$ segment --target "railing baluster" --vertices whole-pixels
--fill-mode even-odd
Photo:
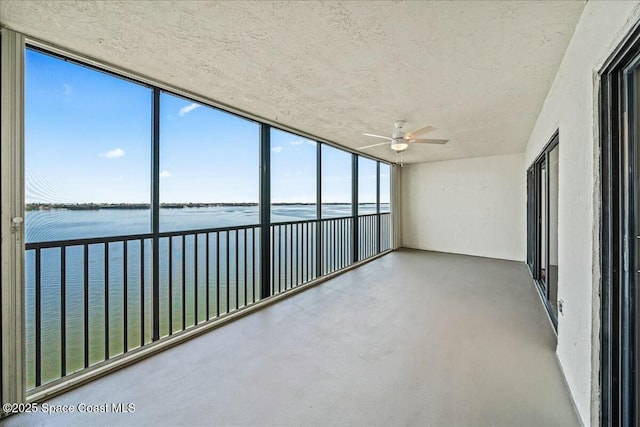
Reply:
[[[36,387],[41,385],[41,346],[42,342],[41,331],[41,259],[41,249],[37,247],[35,254],[35,330],[35,383]]]
[[[348,247],[345,246],[347,243],[351,233],[347,236],[343,236],[343,241],[341,245],[342,255],[342,260],[339,262],[344,266],[349,265],[349,257],[351,252]],[[349,219],[340,219],[335,221],[340,222],[340,226],[343,228],[343,232],[350,231],[349,223]]]
[[[338,266],[339,268],[343,268],[345,263],[344,260],[344,221],[342,220],[337,220],[339,232],[338,233],[339,238],[338,245]]]
[[[323,273],[330,273],[330,254],[331,248],[329,236],[330,236],[331,219],[323,225],[323,246],[324,250],[323,263]]]
[[[329,220],[323,225],[322,229],[323,253],[323,274],[330,273],[330,253],[331,249],[330,240],[330,234],[331,220]]]
[[[367,232],[366,238],[367,252],[366,256],[367,258],[370,256],[371,250],[372,233],[371,226],[371,217],[366,217],[366,227],[367,229],[366,234]]]
[[[301,279],[300,270],[300,242],[301,244],[300,239],[301,239],[300,234],[301,224],[297,223],[299,224],[296,224],[296,285],[300,283]]]
[[[367,255],[367,259],[371,254],[371,246],[372,238],[373,234],[371,228],[371,217],[366,217],[367,237],[366,235]]]
[[[367,240],[368,248],[368,252],[367,256],[369,257],[373,255],[373,244],[374,238],[373,221],[373,217],[369,217],[367,218],[368,226],[368,236]]]
[[[326,259],[325,263],[326,267],[326,273],[330,273],[333,271],[331,255],[332,251],[332,228],[334,225],[334,221],[328,221],[326,229]]]
[[[358,262],[366,257],[366,249],[363,247],[366,242],[366,223],[364,218],[360,217],[357,218],[358,224],[358,256],[359,254]]]
[[[193,324],[196,325],[198,324],[198,285],[199,287],[198,278],[198,234],[194,234],[194,282],[194,320]]]
[[[126,239],[123,243],[123,353],[127,353],[128,349],[128,242]]]
[[[364,246],[364,256],[360,259],[366,259],[368,256],[368,248],[369,236],[368,221],[368,217],[363,217],[362,220],[362,226],[364,234],[362,239],[361,240],[361,246]]]
[[[60,279],[61,315],[61,377],[66,376],[66,246],[61,246],[60,259],[61,272],[60,273]]]
[[[210,233],[206,233],[205,238],[206,236],[205,251],[205,258],[206,260],[205,265],[206,279],[205,277],[206,285],[206,298],[205,296],[206,302],[206,307],[205,320],[209,321],[210,317],[210,288],[209,290],[210,282]]]
[[[181,297],[182,311],[181,316],[182,326],[182,330],[186,330],[186,241],[186,235],[183,234],[181,241]]]
[[[284,290],[287,290],[288,268],[287,270],[288,264],[288,228],[286,224],[284,226],[285,243],[284,254]]]
[[[353,252],[351,249],[351,237],[353,234],[351,231],[351,226],[350,219],[341,219],[340,222],[343,229],[343,233],[347,233],[342,240],[342,264],[346,266],[351,263],[351,255]]]
[[[366,235],[365,237],[366,253],[365,258],[369,258],[370,248],[371,235],[370,224],[370,219],[369,217],[365,217],[365,231]]]
[[[369,256],[373,256],[375,252],[374,246],[375,238],[375,233],[374,222],[375,216],[374,218],[373,216],[369,218],[370,235],[369,242]]]
[[[244,243],[243,248],[244,254],[243,258],[244,276],[243,280],[244,288],[244,306],[247,306],[247,233],[248,229],[244,229],[243,235]]]
[[[385,246],[384,237],[386,235],[385,226],[385,215],[381,213],[379,216],[380,225],[379,230],[380,230],[378,239],[380,243],[379,247],[380,249],[380,253],[384,251],[385,250]]]
[[[338,242],[338,226],[337,228],[335,223],[333,229],[333,247],[335,248],[335,246]],[[333,254],[333,271],[335,271],[338,269],[337,256],[336,252],[334,249]]]
[[[105,355],[104,359],[108,360],[110,355],[109,346],[109,243],[105,241],[104,248],[104,314],[105,328],[104,347]]]
[[[219,317],[220,313],[220,243],[219,241],[220,237],[220,233],[216,231],[216,317]]]
[[[145,260],[144,239],[140,239],[140,308],[140,325],[141,331],[140,342],[140,346],[144,346],[145,342],[145,294],[144,290],[145,286],[145,267],[144,269]]]
[[[335,259],[334,266],[334,271],[341,269],[342,266],[341,261],[341,232],[342,234],[341,226],[342,220],[338,219],[334,221],[334,235],[333,233],[335,251],[334,254]]]
[[[367,230],[367,225],[365,217],[359,217],[359,221],[360,225],[358,233],[359,239],[359,245],[358,252],[360,256],[358,260],[362,260],[366,258],[366,250],[367,234],[366,236]]]
[[[360,259],[366,259],[368,256],[368,248],[369,236],[368,221],[368,217],[363,217],[362,220],[362,227],[364,234],[362,239],[361,240],[361,246],[364,246],[363,251],[364,249],[364,256]]]
[[[310,232],[312,223],[307,222],[304,227],[305,227],[306,239],[305,249],[306,253],[305,261],[306,265],[305,274],[305,282],[310,281],[312,264],[311,265],[312,255],[313,255],[311,251],[312,247],[311,242],[311,234]]]
[[[229,231],[226,231],[226,313],[229,313],[230,301],[230,247],[229,238],[230,234]]]
[[[84,292],[83,298],[84,297],[83,303],[84,307],[84,315],[83,319],[84,323],[84,328],[83,332],[84,336],[84,366],[86,369],[89,365],[89,295],[89,261],[88,244],[84,244],[83,247],[84,274],[83,278]]]
[[[316,259],[317,266],[316,267],[317,277],[321,277],[325,272],[324,266],[326,262],[326,243],[324,239],[327,221],[326,220],[318,222],[317,227],[315,231],[318,242],[316,242],[316,250],[319,250],[320,254]]]
[[[255,263],[255,238],[256,228],[253,228],[252,231],[252,302],[256,302],[256,295],[255,290],[256,292],[255,283],[256,285]]]
[[[350,264],[350,255],[352,252],[350,245],[351,233],[350,219],[343,219],[339,221],[341,221],[344,233],[348,233],[343,237],[342,251],[343,249],[342,260],[342,265],[346,267],[346,266]]]
[[[169,322],[169,335],[173,335],[173,236],[168,236],[168,273],[169,277],[168,284],[168,300]]]
[[[235,283],[236,311],[239,307],[239,263],[238,259],[239,255],[239,236],[238,231],[236,228],[235,235]]]
[[[342,234],[343,232],[342,241],[342,266],[345,267],[349,264],[349,256],[352,252],[349,246],[349,240],[351,237],[351,231],[349,228],[349,219],[340,219],[340,227],[342,227]]]
[[[282,292],[281,291],[282,271],[281,272],[282,266],[283,264],[281,255],[282,245],[282,227],[277,225],[278,229],[278,293]]]
[[[352,227],[351,223],[352,219],[343,219],[341,221],[343,226],[346,233],[349,233],[344,237],[343,248],[343,259],[342,263],[344,267],[348,266],[348,265],[352,264],[351,259],[351,255],[353,251],[351,247],[351,241],[352,237],[351,228]]]
[[[343,237],[343,258],[342,262],[344,266],[350,265],[350,256],[353,251],[351,249],[351,239],[352,235],[351,230],[351,219],[350,218],[346,219],[342,219],[341,221],[343,225],[344,231],[346,233]]]

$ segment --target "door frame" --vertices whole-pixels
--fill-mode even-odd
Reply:
[[[612,54],[600,71],[599,104],[599,120],[600,202],[600,296],[600,426],[631,426],[639,424],[637,407],[638,397],[638,344],[637,339],[639,316],[638,299],[634,296],[638,282],[633,271],[637,231],[634,223],[635,205],[634,188],[631,184],[635,173],[640,173],[640,169],[633,146],[629,141],[626,101],[625,73],[628,73],[628,67],[640,58],[640,27],[637,23],[631,32]]]
[[[25,400],[24,379],[25,375],[24,348],[24,313],[23,309],[24,287],[23,255],[24,247],[23,208],[24,204],[22,186],[24,174],[23,155],[23,147],[24,119],[22,106],[24,102],[24,36],[3,27],[0,31],[1,40],[0,95],[0,197],[2,209],[0,211],[0,232],[1,236],[0,253],[1,313],[0,317],[1,349],[0,391],[2,403],[19,403]],[[2,409],[0,417],[7,415]]]
[[[558,317],[556,312],[549,300],[549,288],[548,283],[550,258],[549,253],[550,246],[549,231],[549,221],[550,205],[548,196],[550,192],[549,183],[549,153],[559,146],[559,130],[556,130],[546,145],[527,170],[527,186],[528,226],[527,247],[528,251],[527,259],[531,261],[528,265],[540,296],[544,304],[555,330],[558,328]],[[541,190],[543,185],[546,196],[545,215],[547,219],[545,230],[542,229],[542,221]],[[545,237],[545,250],[547,255],[545,265],[541,265],[542,251],[542,232]],[[542,183],[542,164],[547,168],[546,179]],[[543,267],[545,271],[544,281],[541,273]]]

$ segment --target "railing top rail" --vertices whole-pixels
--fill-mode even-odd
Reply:
[[[25,250],[52,248],[74,246],[78,246],[100,244],[115,242],[152,239],[155,235],[151,233],[136,234],[87,238],[35,242],[25,243]],[[205,234],[207,233],[231,231],[246,229],[257,228],[261,226],[256,224],[247,225],[201,229],[195,229],[174,231],[160,232],[157,237],[169,237],[185,235]]]
[[[350,219],[353,217],[349,216],[343,216],[341,217],[334,217],[324,218],[321,220],[326,221],[337,220]]]
[[[171,237],[183,235],[190,235],[211,233],[218,232],[222,232],[239,230],[255,228],[259,228],[262,226],[259,224],[251,224],[249,225],[243,225],[222,227],[199,229],[180,230],[160,232],[158,235],[160,237]]]
[[[145,233],[143,234],[122,235],[116,236],[110,236],[90,238],[60,240],[25,243],[25,250],[53,248],[57,247],[78,246],[117,242],[137,240],[144,240],[153,238],[153,233]]]
[[[378,215],[377,213],[373,213],[369,214],[359,214],[358,217],[370,217]],[[380,213],[381,215],[385,213]]]
[[[136,234],[87,238],[33,242],[26,243],[25,248],[27,250],[89,245],[138,240],[143,240],[150,239],[154,237],[153,233]],[[182,230],[160,232],[158,235],[160,238],[201,234],[259,228],[259,224],[244,225],[223,227]],[[276,226],[311,223],[317,222],[320,219],[309,219],[307,220],[299,220],[279,222],[273,222],[270,226]],[[351,219],[351,215],[339,217],[323,218],[320,221],[324,222]],[[370,217],[378,215],[377,213],[358,215],[358,217]],[[380,215],[385,215],[390,214],[390,212],[381,212]]]
[[[312,219],[302,220],[282,221],[272,221],[270,225],[273,226],[278,226],[295,224],[314,223],[318,221],[318,219],[314,218]]]
[[[270,226],[276,226],[296,224],[313,223],[319,221],[326,222],[336,220],[352,219],[352,216],[342,216],[340,217],[333,217],[317,219],[317,218],[310,219],[304,220],[282,221],[272,222]],[[375,215],[377,214],[372,214]]]

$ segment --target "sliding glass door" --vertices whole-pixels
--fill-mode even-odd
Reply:
[[[639,348],[640,338],[640,304],[638,296],[638,286],[640,279],[640,30],[637,30],[612,58],[602,72],[601,117],[601,212],[601,290],[601,386],[601,426],[627,426],[640,425],[640,382],[638,372],[640,364]]]
[[[556,134],[527,172],[527,221],[528,245],[527,262],[554,325],[557,329],[558,297],[558,186],[559,156],[558,135]]]

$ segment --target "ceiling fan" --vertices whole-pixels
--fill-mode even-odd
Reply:
[[[422,127],[414,131],[405,133],[402,129],[405,123],[405,120],[398,120],[394,122],[395,130],[391,137],[367,133],[363,133],[363,135],[387,140],[388,141],[384,142],[357,148],[361,150],[383,145],[389,144],[391,149],[399,153],[406,150],[410,144],[416,143],[437,144],[446,144],[449,140],[441,139],[427,139],[417,138],[419,136],[435,130],[436,128],[429,126]]]

